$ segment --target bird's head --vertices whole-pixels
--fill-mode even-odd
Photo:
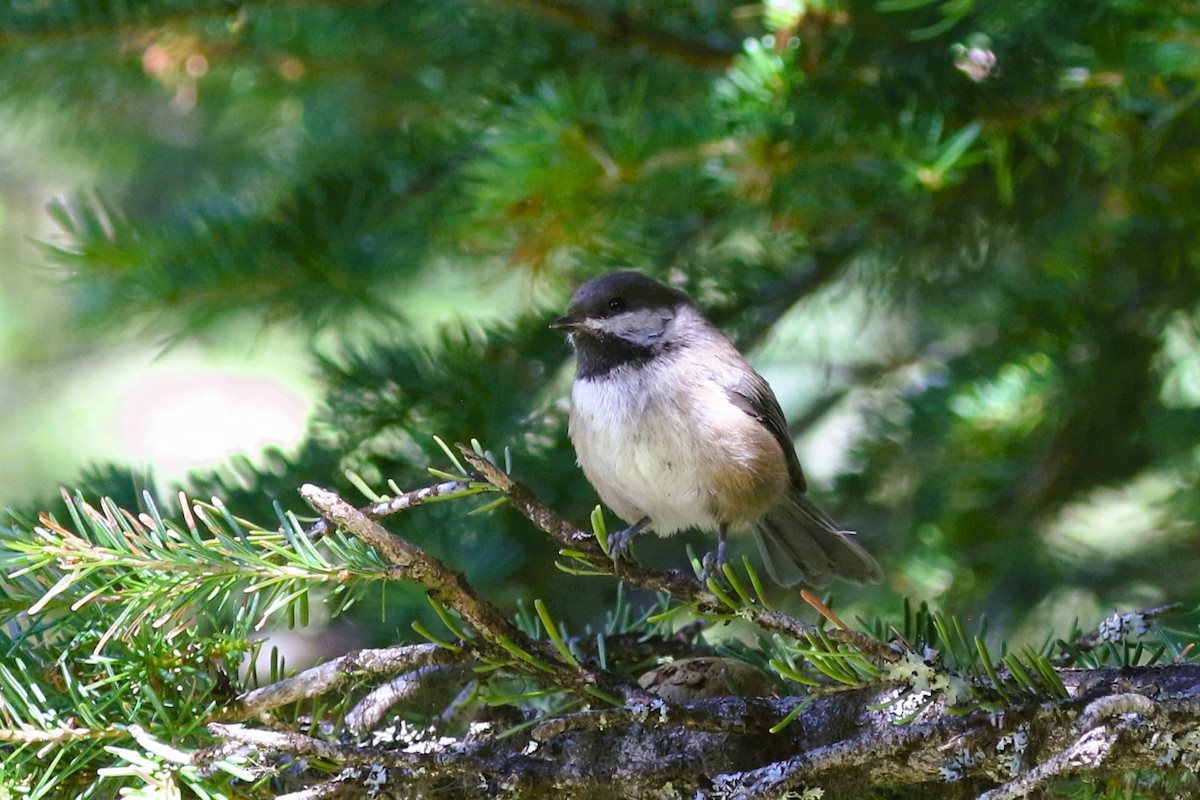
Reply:
[[[581,285],[573,295],[565,315],[551,324],[552,328],[566,331],[576,349],[592,346],[654,350],[669,337],[672,326],[680,309],[693,307],[686,294],[631,270],[625,270],[597,277]]]

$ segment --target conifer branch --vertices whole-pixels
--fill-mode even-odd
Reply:
[[[438,500],[453,499],[472,495],[487,490],[473,485],[469,482],[455,480],[443,482],[379,500],[360,509],[361,513],[370,519],[378,519]],[[311,539],[318,539],[330,531],[329,519],[323,517],[306,529],[305,534]]]
[[[689,608],[725,618],[738,617],[796,639],[794,646],[779,641],[777,671],[786,677],[795,673],[792,656],[805,659],[842,691],[773,699],[761,690],[733,690],[719,697],[689,701],[644,693],[592,665],[583,641],[565,636],[542,603],[534,602],[537,614],[512,623],[456,573],[332,493],[306,485],[301,494],[323,515],[354,538],[328,537],[329,556],[316,554],[299,528],[272,535],[232,516],[219,501],[193,509],[216,539],[196,540],[196,522],[179,531],[151,513],[136,518],[105,500],[97,510],[76,497],[71,505],[79,535],[45,517],[41,531],[55,557],[73,565],[94,546],[103,554],[137,550],[142,558],[166,558],[166,542],[217,541],[240,559],[254,562],[253,543],[290,563],[280,546],[285,534],[297,550],[296,563],[338,570],[337,553],[363,563],[372,550],[384,558],[388,578],[414,581],[423,586],[458,642],[357,651],[250,692],[204,719],[219,744],[191,752],[138,721],[84,728],[6,730],[0,738],[21,745],[68,746],[71,740],[131,737],[149,759],[138,768],[150,775],[154,761],[194,776],[232,768],[248,753],[264,756],[244,774],[265,777],[278,756],[323,759],[345,767],[333,780],[306,772],[311,797],[340,786],[341,796],[368,796],[381,781],[413,791],[472,776],[461,797],[491,797],[503,785],[536,792],[626,790],[667,782],[700,790],[699,780],[717,795],[781,796],[813,786],[844,793],[870,786],[908,786],[938,781],[970,781],[999,799],[1019,796],[1068,775],[1104,775],[1150,763],[1168,771],[1198,756],[1200,666],[1189,664],[1151,668],[1055,670],[1044,653],[1013,651],[996,660],[951,617],[906,607],[899,650],[859,631],[814,627],[766,608],[735,574],[719,600],[696,579],[669,572],[659,585],[678,587]],[[458,689],[474,659],[554,688],[514,694],[528,698],[566,690],[582,698],[604,697],[619,707],[580,708],[578,700],[515,724],[474,723],[471,736],[447,736],[438,728],[376,729],[394,705],[440,680],[436,694]],[[354,736],[371,735],[370,745],[332,741],[295,730],[266,730],[228,723],[301,700],[317,701],[353,677],[396,674],[400,676],[373,688],[343,717],[344,729]],[[633,565],[612,565],[594,534],[574,528],[488,459],[477,445],[461,449],[467,462],[527,516],[570,548],[579,562],[637,585],[630,575],[662,576]],[[1142,629],[1116,614],[1106,627],[1125,635],[1142,634]],[[581,754],[638,753],[626,763]],[[633,622],[622,610],[612,631],[623,631]],[[545,746],[557,755],[549,760],[536,755]],[[6,678],[10,691],[18,691],[19,677]],[[121,563],[123,569],[142,570],[141,562]],[[24,557],[41,564],[34,549]]]
[[[343,764],[378,764],[388,766],[408,766],[420,761],[414,755],[388,748],[359,745],[340,745],[315,737],[295,732],[268,730],[241,725],[214,722],[208,725],[209,732],[223,740],[251,746],[262,752],[287,754],[302,757],[319,757]]]
[[[716,614],[725,614],[730,610],[727,604],[698,580],[679,571],[664,572],[645,568],[636,563],[628,561],[613,562],[603,551],[593,535],[570,524],[533,494],[531,490],[513,479],[495,464],[461,443],[458,447],[463,456],[480,475],[505,495],[516,510],[565,547],[580,554],[579,559],[600,574],[610,575],[642,588],[665,593],[680,601],[696,603],[699,610]],[[740,606],[738,612],[740,616],[769,630],[774,630],[800,639],[817,633],[817,627],[780,612],[768,609],[759,604]],[[899,651],[887,644],[853,630],[834,629],[825,633],[829,638],[855,647],[881,662],[896,662],[902,657]]]
[[[70,727],[48,728],[24,728],[0,729],[0,742],[6,742],[16,744],[51,744],[62,743],[80,739],[92,739],[100,737],[104,733],[88,728]],[[109,735],[117,735],[114,730]]]
[[[389,562],[402,570],[406,578],[423,586],[431,600],[457,612],[479,635],[463,644],[485,659],[505,663],[540,680],[548,680],[561,687],[588,694],[599,691],[609,696],[631,699],[643,696],[642,692],[620,682],[607,673],[577,667],[565,662],[549,642],[534,640],[508,620],[497,608],[482,599],[461,573],[451,571],[420,548],[391,533],[333,492],[306,483],[299,492],[320,514],[377,551]]]
[[[1055,660],[1056,664],[1066,665],[1073,664],[1078,654],[1089,652],[1106,643],[1118,643],[1128,639],[1135,639],[1147,633],[1149,621],[1179,610],[1179,604],[1166,604],[1143,610],[1112,614],[1101,621],[1096,627],[1068,643],[1062,643],[1063,651]]]

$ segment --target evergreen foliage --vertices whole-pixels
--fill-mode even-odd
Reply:
[[[766,3],[531,0],[316,3],[57,0],[0,7],[0,114],[17,130],[53,131],[37,149],[86,165],[95,180],[70,189],[46,211],[57,232],[39,253],[71,281],[71,331],[85,350],[145,336],[168,345],[247,323],[290,327],[309,339],[323,394],[304,443],[165,488],[121,465],[97,467],[0,526],[0,796],[265,797],[310,785],[352,763],[350,725],[379,689],[377,674],[356,666],[322,689],[265,710],[246,698],[298,672],[262,650],[261,630],[359,624],[362,643],[412,669],[444,669],[454,685],[401,710],[393,727],[462,738],[472,715],[514,742],[555,725],[587,727],[598,709],[644,723],[646,709],[623,694],[662,657],[732,657],[769,675],[781,697],[806,696],[771,719],[778,736],[835,689],[876,693],[873,709],[895,722],[1078,707],[1069,669],[1189,667],[1194,662],[1200,415],[1200,114],[1200,19],[1188,2],[770,0]],[[581,279],[629,265],[681,286],[750,354],[765,359],[798,438],[825,429],[851,432],[822,499],[886,566],[883,589],[834,588],[844,628],[759,581],[754,561],[737,559],[722,581],[692,581],[680,542],[638,542],[639,561],[685,571],[615,573],[603,557],[607,525],[566,441],[567,348],[545,325]],[[316,520],[297,492],[309,482],[368,506],[446,486],[381,519],[398,538],[464,578],[504,622],[456,607],[352,531],[309,536]],[[1179,733],[1152,766],[1108,784],[1062,775],[1054,790],[1064,797],[1163,796],[1186,789],[1200,744]],[[550,508],[595,536],[570,544],[536,533],[501,481],[440,443],[481,440]],[[942,775],[981,791],[1018,779],[978,765],[969,754]],[[309,739],[273,749],[229,728],[255,718]],[[1075,631],[1046,624],[1065,596],[1086,598]],[[427,336],[432,296],[457,313]],[[477,287],[471,301],[446,295],[457,280]],[[697,711],[684,729],[713,725]]]

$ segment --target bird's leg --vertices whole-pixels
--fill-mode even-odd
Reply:
[[[634,537],[644,529],[651,521],[647,515],[623,530],[610,534],[608,541],[609,549],[609,554],[613,561],[618,560],[631,543]]]
[[[728,525],[722,524],[719,530],[719,538],[716,550],[705,555],[702,561],[703,567],[703,577],[706,579],[711,577],[716,580],[721,580],[724,576],[723,569],[726,559],[726,552],[728,529]]]

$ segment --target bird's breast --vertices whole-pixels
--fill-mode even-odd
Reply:
[[[735,406],[719,383],[691,366],[668,362],[646,367],[615,370],[602,379],[578,380],[573,384],[570,435],[582,468],[605,504],[630,524],[648,515],[654,530],[663,535],[687,528],[715,529],[726,524],[733,529],[746,528],[777,503],[788,483],[786,462],[779,444],[759,422]]]

